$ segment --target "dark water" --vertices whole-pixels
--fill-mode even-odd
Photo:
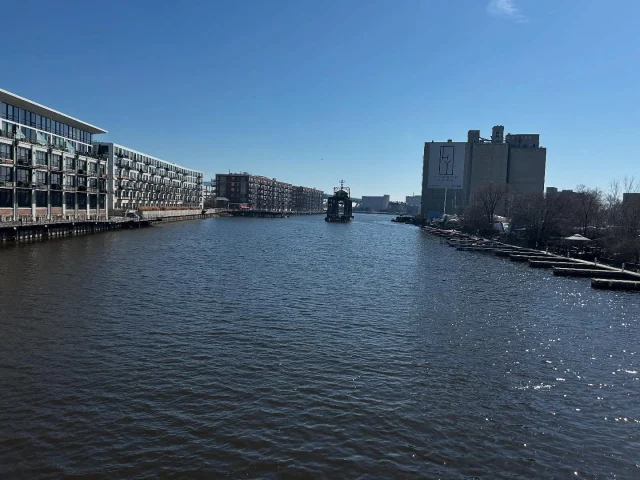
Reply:
[[[33,478],[99,474],[103,477],[355,478],[640,478],[640,295],[592,291],[587,280],[556,279],[549,273],[489,256],[455,251],[414,227],[391,224],[390,217],[361,215],[351,225],[326,224],[320,216],[273,220],[219,219],[173,224],[146,230],[110,233],[0,250],[0,478]]]

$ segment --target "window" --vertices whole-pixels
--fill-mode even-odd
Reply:
[[[48,205],[48,192],[44,191],[36,191],[36,207],[47,207]]]
[[[12,208],[13,206],[13,190],[7,189],[0,189],[0,208]]]
[[[86,187],[87,178],[83,176],[78,176],[77,179],[77,183],[78,187]]]
[[[86,209],[87,205],[87,195],[83,193],[78,193],[77,196],[78,205],[78,209]]]
[[[64,179],[64,185],[68,187],[75,187],[75,179],[76,177],[72,175],[66,175]]]
[[[80,173],[85,173],[86,175],[87,167],[87,162],[84,160],[79,160],[77,161],[78,171]]]
[[[60,189],[60,188],[62,184],[62,174],[58,173],[51,173],[50,176],[50,184],[52,189]]]
[[[90,188],[94,188],[94,189],[98,187],[98,180],[95,178],[90,178],[88,184]]]
[[[47,182],[47,178],[48,176],[47,172],[40,171],[36,171],[36,177],[35,182],[36,180],[36,186],[39,187],[46,186]]]
[[[7,182],[12,182],[13,180],[13,169],[8,167],[2,166],[0,166],[0,183]]]
[[[99,208],[101,209],[105,209],[105,202],[106,196],[104,195],[99,195]]]
[[[89,195],[89,208],[92,209],[97,209],[97,195]]]
[[[40,151],[36,151],[36,163],[39,165],[47,165],[46,152]]]
[[[21,189],[16,191],[17,193],[18,207],[31,207],[32,205],[32,194],[31,190],[30,190]]]
[[[13,154],[12,156],[13,150],[12,145],[8,144],[0,143],[0,158],[9,159],[13,159]]]
[[[21,169],[17,169],[16,172],[16,176],[17,186],[20,187],[30,187],[31,185],[31,173],[29,170]]]
[[[50,161],[50,166],[53,168],[61,169],[62,165],[61,166],[62,158],[60,155],[52,154],[50,156],[51,163]]]
[[[53,191],[51,192],[50,193],[50,201],[51,207],[62,207],[62,192],[57,191]]]
[[[32,163],[31,162],[31,152],[29,149],[22,147],[18,147],[17,152],[17,159],[19,164],[23,164],[23,165]]]
[[[75,170],[75,158],[65,157],[64,162],[64,169],[67,170]],[[59,154],[58,157],[60,157]]]
[[[101,176],[105,175],[105,165],[103,164],[99,164],[98,169],[99,175]]]
[[[65,201],[65,205],[67,209],[75,209],[75,194],[73,193],[65,193],[64,195]]]

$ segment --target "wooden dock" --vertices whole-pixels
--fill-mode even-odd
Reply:
[[[640,291],[640,281],[628,280],[621,280],[602,278],[591,278],[591,287],[597,289],[617,290],[634,291]]]
[[[567,259],[562,258],[556,259],[548,259],[530,258],[529,261],[529,266],[533,268],[550,268],[557,267],[564,268],[587,269],[607,269],[600,265],[592,263],[580,263]]]
[[[606,279],[632,280],[638,276],[632,273],[619,270],[601,269],[573,268],[554,267],[553,270],[554,275],[558,276],[575,277],[596,277]]]
[[[425,225],[424,230],[443,239],[450,247],[462,252],[493,253],[497,256],[503,257],[515,262],[527,263],[532,268],[542,268],[553,269],[554,276],[592,278],[591,284],[592,288],[619,290],[640,291],[640,274],[601,264],[580,259],[575,259],[537,250],[515,246],[492,240],[466,234],[452,230],[443,230]]]

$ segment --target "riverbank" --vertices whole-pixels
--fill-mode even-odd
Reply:
[[[599,263],[564,256],[544,251],[516,246],[490,239],[466,234],[456,230],[445,230],[425,225],[422,230],[430,234],[440,237],[450,246],[462,251],[494,254],[501,257],[506,257],[515,262],[525,262],[532,268],[545,268],[552,269],[554,275],[564,277],[585,277],[590,278],[592,288],[617,290],[640,291],[640,273]]]
[[[22,222],[8,222],[0,224],[0,245],[8,245],[42,241],[56,238],[60,238],[101,233],[121,229],[136,229],[152,227],[154,223],[163,223],[219,217],[219,212],[200,212],[195,214],[189,214],[156,216],[152,218],[136,217],[114,217],[107,219],[103,218],[92,220],[68,220],[59,218],[48,221]]]

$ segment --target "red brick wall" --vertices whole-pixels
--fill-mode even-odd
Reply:
[[[0,218],[10,216],[14,215],[13,214],[13,209],[11,208],[0,208]]]

